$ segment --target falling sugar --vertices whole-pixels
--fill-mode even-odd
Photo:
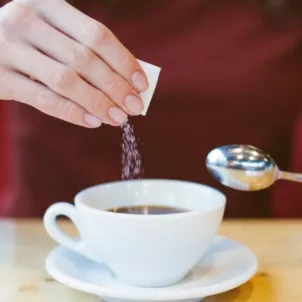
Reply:
[[[122,125],[122,179],[124,180],[135,179],[139,179],[143,177],[143,173],[142,160],[137,140],[134,133],[134,128],[132,124],[128,121]]]

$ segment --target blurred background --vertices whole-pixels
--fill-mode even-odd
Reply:
[[[219,185],[209,175],[205,166],[205,157],[211,149],[221,145],[237,143],[254,145],[268,153],[277,161],[281,169],[302,173],[302,118],[301,114],[302,96],[302,28],[301,1],[277,0],[256,1],[248,0],[146,0],[142,1],[126,0],[75,0],[70,2],[85,13],[107,25],[137,58],[162,67],[159,82],[147,116],[132,118],[136,135],[140,140],[146,178],[168,178],[194,181],[214,186],[226,194],[228,199],[225,217],[302,217],[302,184],[279,182],[270,189],[253,193],[237,192]],[[72,201],[75,194],[84,187],[121,179],[121,129],[106,126],[93,130],[81,128],[47,116],[24,104],[1,101],[0,106],[0,217],[41,217],[48,206],[57,201]]]

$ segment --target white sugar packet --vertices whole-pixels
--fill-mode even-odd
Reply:
[[[140,94],[141,97],[144,105],[144,109],[142,113],[140,114],[145,116],[150,105],[155,89],[156,88],[160,72],[161,72],[161,68],[159,67],[146,62],[140,61],[142,60],[137,60],[145,72],[149,82],[149,87],[147,90]]]

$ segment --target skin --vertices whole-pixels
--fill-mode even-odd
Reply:
[[[0,99],[7,100],[13,100],[27,104],[47,114],[74,124],[94,129],[104,123],[114,126],[119,126],[125,122],[129,115],[139,115],[144,108],[139,93],[145,91],[149,85],[145,74],[135,58],[106,26],[87,16],[63,0],[16,0],[0,8]]]

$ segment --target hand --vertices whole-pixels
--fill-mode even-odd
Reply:
[[[66,2],[62,0],[16,0],[0,8],[0,99],[18,101],[30,105],[47,114],[75,124],[87,127],[97,127],[104,123],[114,126],[119,126],[127,120],[128,115],[139,115],[144,107],[138,92],[144,92],[148,87],[148,82],[145,74],[135,58],[118,40],[108,28],[77,10]]]

